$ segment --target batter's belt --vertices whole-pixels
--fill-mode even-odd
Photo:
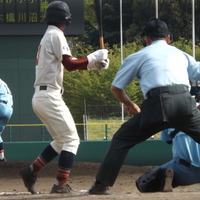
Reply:
[[[63,91],[62,89],[55,89],[51,87],[44,85],[39,85],[41,86],[37,86],[34,88],[38,91],[45,90],[49,91],[53,91],[60,90],[61,95]]]

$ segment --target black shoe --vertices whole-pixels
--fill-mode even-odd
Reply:
[[[50,193],[71,193],[72,189],[68,184],[55,185],[55,183],[52,188]]]
[[[6,158],[2,158],[4,159],[0,159],[0,162],[6,162]]]
[[[25,167],[27,168],[22,169],[19,173],[21,176],[23,180],[25,186],[28,190],[30,192],[33,194],[37,194],[38,193],[34,190],[36,189],[34,188],[37,177],[37,176],[32,173],[30,167]]]
[[[104,184],[95,182],[92,186],[88,191],[89,194],[104,195],[109,195],[110,194],[109,191],[109,187]]]
[[[173,188],[172,189],[172,184],[174,173],[173,169],[169,168],[163,169],[164,173],[163,171],[165,177],[165,181],[164,183],[163,190],[161,191],[166,192],[172,192]]]

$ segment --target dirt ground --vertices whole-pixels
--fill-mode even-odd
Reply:
[[[50,163],[39,175],[36,184],[36,188],[39,194],[33,195],[27,192],[19,175],[19,170],[31,163],[27,162],[8,162],[2,163],[1,161],[0,166],[0,200],[47,200],[45,199],[54,200],[120,200],[178,200],[182,199],[183,200],[190,199],[195,200],[200,199],[200,184],[197,184],[185,187],[178,187],[173,190],[173,192],[161,193],[140,193],[135,186],[135,180],[137,177],[150,169],[150,167],[145,167],[123,166],[118,177],[116,182],[114,186],[110,188],[111,195],[88,195],[81,190],[86,190],[90,188],[94,181],[95,175],[99,166],[99,163],[88,163],[76,162],[73,167],[70,178],[69,183],[72,189],[76,191],[75,194],[48,194],[55,180],[56,168],[56,162]]]

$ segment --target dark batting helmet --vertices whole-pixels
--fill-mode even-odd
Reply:
[[[47,6],[45,16],[47,24],[48,23],[57,23],[69,25],[71,22],[71,14],[68,6],[67,3],[66,3],[62,1],[53,1]]]

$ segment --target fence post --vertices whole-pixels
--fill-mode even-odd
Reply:
[[[9,126],[9,141],[10,143],[12,139],[11,126]]]
[[[41,141],[44,141],[44,127],[45,126],[41,125]]]
[[[104,139],[107,140],[108,140],[108,126],[109,125],[105,124],[105,135]]]
[[[88,136],[87,125],[87,116],[85,113],[83,116],[83,127],[84,131],[83,129],[84,133],[83,132],[84,136],[84,140],[88,141],[86,140],[88,140]]]

